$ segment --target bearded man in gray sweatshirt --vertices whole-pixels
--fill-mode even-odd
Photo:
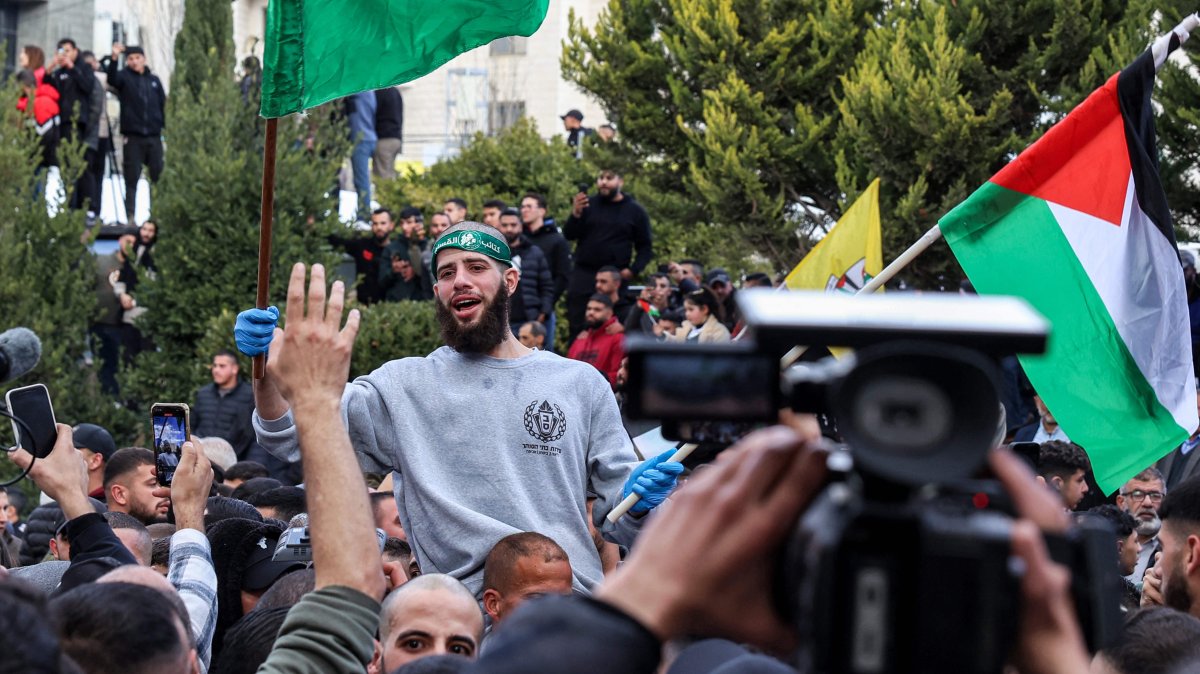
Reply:
[[[439,324],[445,345],[427,356],[394,360],[348,384],[342,398],[342,414],[363,471],[393,474],[399,517],[422,571],[451,574],[480,596],[484,559],[495,543],[509,534],[530,530],[551,537],[569,553],[577,592],[589,592],[603,577],[600,559],[588,527],[587,499],[594,496],[593,521],[611,541],[630,545],[646,513],[665,499],[683,468],[666,453],[639,463],[607,381],[590,365],[522,346],[509,329],[508,299],[520,278],[503,235],[488,225],[465,221],[446,230],[432,247],[432,271]],[[299,458],[293,414],[269,376],[256,382],[254,424],[260,444],[272,454],[293,462]],[[280,314],[274,307],[239,313],[235,334],[240,351],[251,356],[266,352]],[[606,523],[606,514],[632,491],[642,499],[616,527]],[[314,265],[312,291],[324,294],[324,269]],[[331,302],[326,315],[338,321],[344,308]],[[302,307],[305,297],[288,295],[288,307]]]

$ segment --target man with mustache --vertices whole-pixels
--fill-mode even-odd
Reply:
[[[629,492],[643,497],[633,514],[609,532],[616,542],[631,542],[643,514],[666,498],[683,466],[666,460],[672,451],[639,464],[606,379],[592,366],[522,346],[509,328],[508,299],[517,287],[520,272],[512,266],[510,249],[500,231],[481,223],[463,222],[446,229],[431,249],[437,315],[445,345],[425,357],[394,360],[346,386],[341,408],[363,470],[392,473],[399,517],[422,572],[452,574],[480,597],[484,559],[497,541],[513,533],[532,531],[554,538],[571,556],[576,591],[590,591],[603,577],[600,559],[587,525],[587,499],[594,495],[593,522],[602,527],[605,515]],[[255,424],[261,445],[281,458],[299,458],[293,416],[307,413],[289,408],[269,376],[257,382]],[[235,334],[242,352],[252,355],[266,351],[279,312],[251,309],[240,314]],[[335,282],[327,320],[341,320],[340,282]],[[324,302],[324,268],[312,268],[315,290]],[[288,296],[288,306],[298,311],[305,298]],[[292,270],[303,278],[303,264]]]
[[[1141,606],[1162,605],[1200,617],[1200,536],[1200,478],[1191,478],[1178,485],[1162,503],[1159,513],[1163,524],[1159,534],[1161,549],[1154,564],[1145,574]]]
[[[1137,521],[1136,532],[1141,549],[1135,569],[1126,579],[1140,587],[1145,570],[1153,564],[1154,553],[1160,549],[1160,545],[1158,535],[1162,525],[1158,512],[1164,498],[1165,490],[1163,477],[1160,471],[1153,467],[1149,467],[1128,481],[1120,490],[1116,498],[1117,506],[1129,513]]]

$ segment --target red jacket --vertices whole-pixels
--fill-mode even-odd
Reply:
[[[34,100],[34,119],[38,125],[44,124],[60,112],[58,100],[60,96],[59,91],[53,86],[45,81],[45,68],[38,68],[34,73],[37,83]],[[22,96],[17,103],[17,109],[23,112],[27,110],[28,100]]]
[[[611,386],[615,387],[616,377],[624,355],[623,344],[624,333],[608,335],[605,330],[617,321],[617,317],[613,316],[601,326],[595,329],[585,330],[570,346],[568,357],[572,359],[590,363],[603,373],[609,381]]]

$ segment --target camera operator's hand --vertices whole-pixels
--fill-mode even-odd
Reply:
[[[342,394],[349,377],[351,349],[358,330],[360,317],[358,310],[350,311],[343,329],[341,322],[344,305],[344,284],[340,280],[333,283],[326,306],[325,270],[321,264],[313,265],[305,309],[305,265],[297,263],[293,268],[288,290],[286,309],[286,329],[275,329],[270,348],[274,356],[268,360],[267,371],[284,398],[294,410],[310,404],[339,409]]]
[[[1161,606],[1165,605],[1162,592],[1162,583],[1161,552],[1156,552],[1154,559],[1154,563],[1144,572],[1142,592],[1140,602],[1140,607]]]
[[[29,477],[42,491],[59,504],[68,520],[92,512],[93,508],[87,496],[88,475],[86,464],[81,453],[74,447],[72,428],[64,424],[57,424],[57,439],[52,450],[46,457],[35,459],[28,451],[18,448],[11,452],[10,457],[22,470],[29,468]]]
[[[200,443],[193,439],[182,445],[179,464],[176,468],[170,487],[158,487],[152,493],[157,498],[170,498],[175,515],[177,529],[191,528],[201,532],[205,532],[204,515],[213,479],[213,473],[210,460],[206,456]]]
[[[276,307],[272,306],[265,309],[249,309],[238,314],[235,325],[234,332],[235,342],[239,351],[245,355],[253,357],[266,353],[271,341],[279,319],[279,312]]]
[[[789,428],[775,427],[751,434],[719,457],[712,467],[695,475],[655,517],[641,534],[629,560],[600,587],[596,597],[621,609],[664,640],[679,635],[722,636],[735,641],[751,643],[781,652],[794,645],[795,634],[778,615],[773,605],[774,556],[796,519],[816,495],[824,482],[826,453]]]
[[[1012,553],[1024,562],[1025,571],[1021,581],[1021,614],[1014,663],[1022,674],[1053,674],[1088,671],[1089,658],[1070,594],[1071,575],[1068,569],[1050,560],[1042,532],[1065,533],[1070,525],[1070,519],[1055,496],[1038,484],[1032,471],[1018,458],[1008,450],[995,450],[989,458],[992,469],[1012,499],[1020,519],[1014,523],[1012,533]]]

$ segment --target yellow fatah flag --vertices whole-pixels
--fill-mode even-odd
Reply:
[[[876,178],[826,235],[785,278],[785,285],[792,290],[825,290],[829,292],[843,292],[854,294],[882,270],[882,251],[881,228],[878,195],[880,180]]]

